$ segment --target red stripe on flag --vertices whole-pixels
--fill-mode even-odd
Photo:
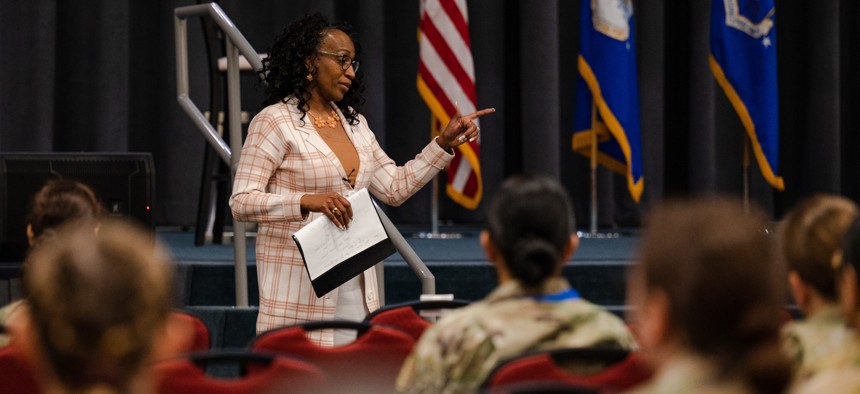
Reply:
[[[436,52],[440,57],[472,103],[476,103],[476,97],[474,83],[464,69],[458,58],[447,44],[443,37],[429,18],[425,18],[422,22],[422,33],[436,50]]]
[[[460,35],[468,48],[471,50],[470,35],[468,25],[458,6],[456,5],[454,0],[440,0],[440,3]]]
[[[477,172],[473,167],[466,182],[463,188],[462,194],[467,196],[474,197],[478,191],[478,181]],[[480,157],[480,143],[476,140],[467,142],[475,154],[476,156]],[[472,167],[470,161],[470,168]]]
[[[433,76],[429,71],[423,61],[419,61],[419,73],[426,84],[436,98],[449,116],[453,115],[455,111],[455,107]]]
[[[462,194],[472,197],[477,193],[478,185],[476,172],[472,171],[469,175],[468,179],[463,189]]]
[[[419,78],[419,90],[433,112],[444,111],[451,116],[455,112],[454,99],[469,100],[473,106],[477,104],[474,77],[469,77],[473,70],[468,21],[465,9],[461,10],[454,0],[437,0],[432,2],[422,1],[419,27],[421,40],[421,45],[428,45],[432,47],[422,49],[426,52],[432,50],[434,56],[438,56],[438,63],[428,64],[429,59],[420,55],[418,67]],[[481,200],[482,192],[480,165],[478,161],[480,145],[478,141],[471,141],[457,148],[458,152],[448,166],[447,193],[454,201],[469,209],[475,209]],[[444,22],[437,26],[428,15],[433,15],[449,19],[451,23]],[[464,53],[460,59],[452,48],[459,48],[464,44],[469,53]],[[454,186],[454,179],[466,180],[458,187]],[[463,43],[446,41],[445,37],[450,37],[453,41],[462,39]],[[443,127],[434,120],[433,124],[439,127]],[[459,88],[465,97],[460,97]],[[440,27],[446,29],[442,35]]]
[[[461,155],[454,155],[456,156],[452,159],[447,168],[447,184],[452,185],[458,169],[460,168],[460,162],[464,157]]]

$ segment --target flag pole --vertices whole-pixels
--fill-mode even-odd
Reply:
[[[750,204],[750,176],[749,172],[750,164],[749,152],[750,148],[750,140],[748,136],[744,134],[743,166],[743,204],[745,212],[749,214]]]
[[[590,209],[590,231],[591,235],[597,235],[597,226],[598,215],[597,206],[598,202],[597,187],[597,169],[598,165],[597,156],[597,146],[598,140],[597,135],[596,106],[592,105],[592,126],[591,141],[590,164],[590,194],[591,198]]]
[[[592,122],[590,154],[590,227],[588,233],[577,233],[581,238],[593,238],[597,239],[610,238],[618,238],[621,234],[614,232],[602,233],[598,231],[598,180],[597,176],[598,164],[598,127],[596,107],[594,104],[592,107]]]
[[[431,239],[459,239],[463,237],[463,233],[451,232],[443,233],[439,231],[439,213],[438,209],[439,199],[439,175],[437,174],[432,181],[431,213],[431,232],[421,232],[415,233],[413,237]]]
[[[439,176],[438,174],[433,177],[432,183],[431,211],[431,235],[434,236],[438,235],[439,233],[438,202],[439,184]]]

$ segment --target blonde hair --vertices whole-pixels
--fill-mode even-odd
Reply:
[[[167,255],[155,245],[152,234],[128,223],[112,221],[103,223],[97,235],[87,225],[62,228],[56,237],[48,240],[28,257],[23,283],[30,295],[29,304],[36,337],[44,360],[61,385],[72,391],[83,392],[94,390],[124,392],[145,361],[156,331],[164,326],[173,301],[173,268]]]
[[[842,237],[857,215],[857,206],[847,198],[831,195],[816,195],[800,203],[790,210],[780,228],[781,251],[788,267],[799,275],[802,280],[813,287],[825,299],[835,301],[837,297],[835,272],[832,263],[832,256],[841,246]]]

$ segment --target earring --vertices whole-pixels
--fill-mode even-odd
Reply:
[[[313,78],[312,74],[308,73],[306,77],[306,78],[308,81],[312,81],[313,79]]]

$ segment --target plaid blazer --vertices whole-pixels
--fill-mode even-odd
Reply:
[[[316,320],[332,320],[337,300],[337,289],[321,298],[316,297],[297,247],[292,238],[293,233],[322,213],[312,212],[303,218],[300,208],[301,195],[333,192],[346,193],[351,190],[343,180],[347,174],[336,155],[318,134],[307,117],[303,121],[294,99],[266,107],[253,118],[241,154],[233,185],[230,207],[235,220],[259,223],[256,245],[256,253],[260,302],[257,324],[258,332],[281,326]],[[367,188],[380,201],[397,206],[414,194],[448,164],[453,157],[432,141],[412,160],[399,167],[381,148],[362,115],[357,125],[349,125],[340,111],[333,105],[359,156],[360,163],[354,188]],[[375,272],[372,268],[364,272],[364,299],[369,311],[379,308],[378,289]],[[333,344],[332,330],[312,333],[315,342],[325,345]]]

